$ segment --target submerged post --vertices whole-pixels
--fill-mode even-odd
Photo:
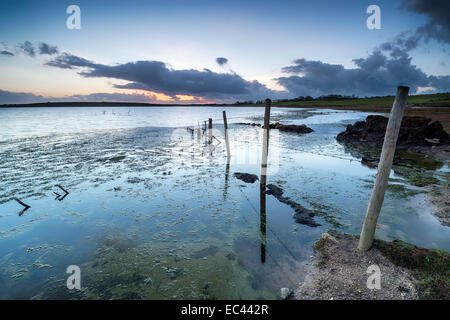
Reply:
[[[269,137],[270,117],[271,100],[266,98],[264,121],[262,153],[261,170],[261,178],[260,183],[265,186],[266,183],[267,167],[268,150],[269,144]]]
[[[227,122],[226,111],[223,111],[224,128],[225,132],[225,137],[227,153],[227,163],[229,163],[230,153],[229,139],[228,132],[228,126]]]
[[[368,250],[372,245],[378,218],[384,198],[385,193],[387,186],[396,146],[398,136],[407,99],[409,90],[410,87],[398,86],[395,100],[393,104],[386,130],[376,179],[367,210],[358,245],[358,249],[364,251]]]

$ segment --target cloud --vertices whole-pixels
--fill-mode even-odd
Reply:
[[[158,102],[156,96],[133,93],[128,94],[122,93],[96,93],[84,95],[73,95],[61,97],[45,97],[41,95],[37,95],[32,93],[18,92],[13,92],[0,89],[0,104],[20,104],[33,103],[56,102],[88,101],[97,102],[102,101],[125,102],[134,102],[151,103]]]
[[[429,76],[416,66],[411,64],[411,58],[403,51],[398,52],[391,50],[390,56],[385,55],[381,50],[376,49],[366,58],[353,59],[357,68],[347,69],[342,65],[302,59],[295,60],[293,65],[283,68],[283,72],[294,75],[275,79],[278,83],[297,96],[304,95],[319,96],[333,93],[338,94],[365,96],[393,94],[397,85],[406,85],[411,87],[411,93],[415,92],[421,87],[432,87],[440,91],[450,91],[450,76]]]
[[[404,0],[403,5],[409,11],[427,16],[429,20],[425,25],[418,28],[416,32],[418,36],[423,36],[427,41],[433,39],[439,42],[446,44],[450,43],[450,2],[447,0]]]
[[[33,46],[31,42],[27,41],[23,42],[25,43],[19,44],[18,44],[17,48],[21,51],[27,55],[31,57],[35,57],[36,53],[36,50],[34,46]]]
[[[4,50],[2,51],[0,51],[0,54],[3,55],[13,56],[15,55],[11,52]]]
[[[44,55],[44,54],[51,55],[56,54],[59,52],[57,47],[56,46],[52,46],[46,43],[40,43],[39,48],[39,54]]]
[[[175,70],[168,67],[164,62],[158,61],[143,61],[131,62],[115,65],[110,65],[98,64],[83,58],[65,53],[46,63],[46,65],[65,69],[84,68],[79,74],[84,77],[90,78],[95,77],[110,78],[128,81],[128,84],[115,84],[113,87],[123,89],[134,89],[145,90],[158,93],[163,93],[171,96],[175,99],[177,95],[189,95],[213,99],[263,99],[269,96],[274,97],[286,94],[283,92],[272,90],[257,81],[247,81],[237,74],[221,73],[217,73],[208,69],[198,70],[191,69],[179,70]]]
[[[223,66],[227,64],[228,63],[228,59],[223,57],[218,57],[217,59],[216,57],[216,62],[219,66]]]
[[[43,97],[39,95],[37,95],[30,93],[18,92],[14,92],[3,90],[0,89],[0,104],[10,104],[23,103],[27,103],[42,102]]]
[[[97,65],[92,62],[86,59],[67,53],[63,53],[52,60],[46,63],[45,64],[45,65],[64,69],[73,69],[77,67],[94,67]]]
[[[352,60],[357,67],[353,69],[347,69],[342,65],[302,59],[295,60],[293,65],[283,68],[283,72],[294,75],[274,79],[281,85],[296,95],[311,95],[315,96],[333,93],[349,95],[353,94],[362,96],[371,95],[382,95],[391,94],[399,84],[411,86],[411,93],[419,92],[425,88],[432,88],[437,91],[450,91],[450,76],[429,76],[416,66],[411,63],[410,51],[418,47],[422,41],[434,40],[445,45],[450,44],[450,2],[446,0],[429,1],[425,0],[404,0],[403,5],[407,10],[428,16],[428,22],[423,26],[411,31],[402,33],[392,39],[377,46],[368,57]]]

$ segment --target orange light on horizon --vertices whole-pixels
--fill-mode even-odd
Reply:
[[[202,97],[198,97],[189,95],[184,95],[180,94],[175,96],[181,101],[188,101],[199,100],[203,100],[203,98]]]

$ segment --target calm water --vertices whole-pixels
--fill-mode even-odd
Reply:
[[[285,195],[316,213],[315,221],[321,226],[311,227],[296,223],[293,218],[293,209],[270,195],[266,196],[266,216],[261,215],[259,183],[248,184],[234,178],[234,172],[260,173],[262,131],[259,127],[243,126],[238,122],[262,122],[263,108],[243,107],[179,107],[133,108],[76,107],[70,108],[32,108],[0,109],[0,299],[187,299],[277,299],[281,287],[295,287],[310,266],[311,246],[323,233],[332,228],[355,234],[359,233],[377,170],[361,165],[360,158],[374,150],[356,150],[338,144],[334,138],[347,124],[366,118],[366,113],[348,111],[272,109],[272,120],[285,123],[306,124],[316,131],[306,135],[271,132],[268,182],[281,187]],[[448,167],[442,163],[408,157],[397,160],[380,217],[377,237],[387,240],[400,239],[422,246],[450,250],[449,232],[431,214],[422,188],[411,185],[402,171],[418,166],[421,172],[442,180],[448,176]],[[209,118],[213,118],[215,139],[212,146],[205,144],[205,135],[186,131]],[[81,269],[81,292],[66,289],[66,267],[77,264]],[[229,121],[232,158],[228,167],[223,139],[222,110],[226,110]],[[32,206],[24,213],[14,196]],[[60,184],[70,192],[63,200],[55,195],[64,193],[55,184]],[[266,231],[259,226],[265,217]]]

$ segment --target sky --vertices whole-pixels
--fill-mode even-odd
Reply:
[[[230,103],[235,101],[294,98],[298,96],[336,94],[364,96],[393,95],[398,85],[409,85],[412,93],[450,92],[450,0],[393,0],[315,1],[217,0],[83,1],[47,0],[41,1],[1,0],[0,5],[0,104],[57,101],[114,101],[176,103]],[[380,7],[380,29],[368,29],[366,21],[373,14],[365,12],[371,4]],[[73,4],[80,8],[80,29],[69,29],[66,23],[71,14],[65,11]]]

